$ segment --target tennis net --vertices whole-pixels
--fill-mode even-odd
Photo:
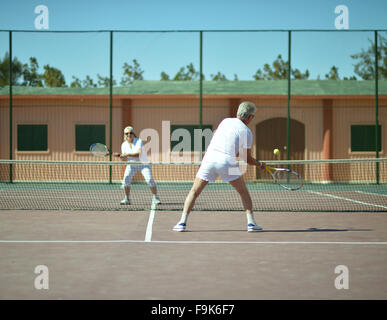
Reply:
[[[130,196],[131,205],[119,205],[124,196],[122,181],[126,163],[120,162],[75,161],[68,162],[58,161],[0,160],[0,209],[58,210],[135,211],[146,211],[152,208],[152,193],[139,172],[132,181]],[[301,174],[304,181],[303,187],[296,191],[289,191],[276,184],[267,172],[251,166],[243,167],[246,171],[244,177],[252,198],[254,211],[333,212],[387,212],[387,158],[373,159],[329,160],[267,161],[271,166],[291,168]],[[155,208],[159,210],[182,210],[185,199],[191,187],[200,163],[152,163],[151,167],[157,186],[158,194],[162,202]],[[242,202],[236,191],[227,183],[217,181],[208,184],[194,206],[194,211],[243,211]]]

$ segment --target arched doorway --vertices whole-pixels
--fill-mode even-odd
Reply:
[[[287,118],[272,118],[261,122],[256,125],[256,151],[257,149],[256,158],[259,160],[287,160],[287,152],[286,148],[287,142]],[[305,142],[305,125],[297,120],[291,119],[290,122],[290,160],[304,160]],[[303,166],[291,167],[302,175],[303,175]],[[256,169],[257,174],[256,175],[257,179],[261,178],[262,170]],[[272,151],[277,147],[280,151],[280,155],[274,155]]]

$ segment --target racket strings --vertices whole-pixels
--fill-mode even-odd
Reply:
[[[90,148],[91,153],[96,156],[105,156],[108,152],[108,150],[106,146],[102,144],[96,143],[97,144],[93,144]]]
[[[298,189],[301,185],[302,184],[301,179],[298,175],[293,172],[283,171],[277,171],[275,175],[276,182],[283,186],[290,189]]]

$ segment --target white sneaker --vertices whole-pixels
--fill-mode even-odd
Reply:
[[[182,232],[184,232],[186,229],[186,224],[184,223],[179,223],[177,224],[173,227],[173,231]]]
[[[248,227],[247,232],[258,232],[263,230],[263,228],[256,224],[254,224],[250,223],[249,225],[248,223]]]
[[[126,198],[124,199],[120,202],[120,205],[130,205],[131,204],[129,199]]]
[[[152,202],[157,205],[162,203],[161,202],[161,201],[158,196],[154,195],[152,199]]]

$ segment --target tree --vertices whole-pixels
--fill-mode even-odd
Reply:
[[[288,73],[289,63],[283,60],[281,54],[279,54],[276,60],[272,63],[272,67],[268,64],[264,64],[263,71],[259,68],[253,76],[254,80],[265,80],[288,79]],[[303,73],[297,69],[291,69],[291,75],[296,79],[308,79],[310,75],[308,69]]]
[[[216,81],[226,81],[228,80],[225,75],[220,72],[218,72],[218,73],[214,75],[213,74],[209,75],[211,76],[211,80]]]
[[[39,65],[37,60],[34,56],[29,58],[29,64],[23,64],[15,57],[12,59],[13,73],[12,85],[18,85],[21,83],[19,81],[22,76],[23,78],[21,85],[26,86],[32,86],[43,87],[43,85],[50,87],[64,87],[66,86],[64,77],[61,71],[48,65],[44,65],[44,74],[38,74]],[[9,85],[9,55],[10,54],[6,53],[3,60],[0,59],[0,86]]]
[[[10,64],[9,54],[7,51],[2,61],[0,57],[0,87],[2,87],[10,84],[9,82],[9,78],[10,72],[9,74]],[[22,77],[23,73],[23,65],[15,56],[12,60],[12,85],[18,85],[19,83],[19,79]]]
[[[110,86],[110,78],[108,77],[102,77],[101,75],[97,74],[97,83],[94,83],[94,80],[88,75],[87,75],[85,80],[81,80],[73,75],[72,77],[74,80],[70,85],[71,88],[90,88],[101,87],[105,87],[105,88]],[[113,86],[116,85],[116,81],[114,79],[113,82]]]
[[[66,87],[65,79],[64,76],[60,70],[56,68],[52,67],[51,67],[47,64],[48,65],[44,65],[44,73],[42,74],[42,78],[46,87]]]
[[[142,75],[145,71],[141,70],[140,65],[136,59],[133,59],[133,66],[125,62],[123,66],[124,71],[124,75],[121,80],[121,85],[125,86],[130,84],[135,80],[144,80]]]
[[[72,88],[81,88],[82,86],[81,80],[78,78],[74,76],[71,77],[75,80],[70,84],[71,89]]]
[[[85,80],[82,81],[83,87],[86,88],[93,88],[97,87],[97,84],[95,84],[92,78],[88,75],[87,75]]]
[[[306,73],[302,73],[299,69],[294,69],[296,70],[292,70],[291,73],[292,74],[294,79],[305,80],[309,78],[310,74],[308,69],[304,72]]]
[[[97,83],[99,87],[104,87],[106,88],[110,86],[110,78],[108,77],[102,77],[101,75],[97,74],[97,79],[98,79]],[[113,78],[112,85],[115,86],[116,84],[116,82]]]
[[[30,57],[29,61],[29,65],[24,63],[23,68],[23,76],[24,80],[22,85],[26,86],[39,87],[43,87],[42,77],[38,72],[39,65],[36,58],[34,57]]]
[[[168,74],[167,75],[164,71],[162,72],[161,72],[160,76],[160,80],[162,81],[166,81],[170,80],[170,78]]]
[[[354,71],[356,75],[357,75],[364,80],[374,79],[375,75],[375,43],[369,39],[370,45],[366,50],[362,49],[360,53],[351,55],[352,59],[359,60],[355,65]],[[378,74],[380,79],[387,79],[387,38],[386,38],[379,34],[378,37]]]
[[[173,80],[188,81],[199,80],[200,76],[200,73],[197,71],[196,70],[193,64],[194,63],[191,63],[185,67],[181,67],[177,73],[174,77]],[[202,80],[204,80],[204,75],[202,75]]]
[[[329,73],[325,75],[325,79],[330,80],[340,80],[340,78],[338,72],[338,68],[336,66],[332,66],[330,71]]]

